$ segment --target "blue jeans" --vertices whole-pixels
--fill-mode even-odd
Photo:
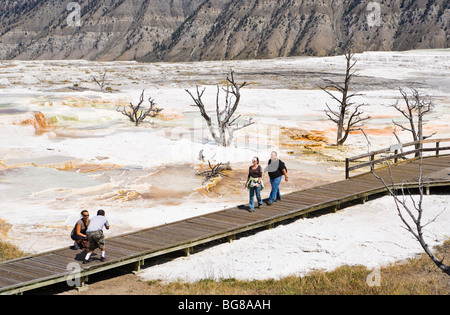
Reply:
[[[261,193],[261,185],[258,187],[250,187],[249,190],[249,204],[250,210],[254,210],[254,196],[256,192],[257,202],[258,200],[258,205],[262,205],[262,201],[260,191]]]
[[[281,196],[279,187],[282,180],[282,176],[279,177],[274,179],[271,179],[270,181],[272,188],[269,197],[270,202],[272,202],[272,203],[277,199],[281,200]]]

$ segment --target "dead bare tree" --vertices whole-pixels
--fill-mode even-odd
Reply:
[[[327,109],[325,112],[329,119],[337,125],[337,134],[336,145],[341,146],[346,142],[350,132],[354,131],[362,127],[364,122],[370,119],[370,116],[364,116],[362,109],[367,104],[359,104],[357,105],[350,100],[356,96],[361,96],[357,92],[353,93],[350,92],[350,87],[353,77],[355,76],[356,70],[353,69],[358,61],[352,61],[354,55],[351,51],[350,47],[345,54],[346,62],[346,72],[344,82],[340,83],[327,79],[322,79],[326,85],[319,87],[338,103],[338,108],[334,110],[326,103]],[[336,91],[340,94],[338,96],[332,91]]]
[[[104,91],[105,87],[106,74],[107,72],[105,71],[102,76],[101,81],[97,80],[98,79],[94,76],[93,75],[91,76],[95,83],[97,83],[99,86],[101,91]],[[110,90],[112,89],[107,88]]]
[[[214,140],[220,145],[226,147],[231,145],[235,132],[254,124],[252,117],[242,123],[238,123],[241,116],[233,117],[240,103],[241,97],[240,90],[248,84],[245,82],[241,84],[236,83],[234,76],[234,71],[231,71],[226,79],[227,85],[226,89],[222,89],[225,91],[225,106],[223,110],[220,109],[219,99],[220,93],[220,88],[217,84],[216,109],[217,127],[213,122],[212,118],[208,113],[202,99],[203,95],[207,88],[204,88],[201,92],[198,86],[196,91],[198,95],[194,96],[187,88],[186,91],[191,97],[195,104],[194,106],[199,108],[201,115],[207,123],[210,133]]]
[[[446,274],[450,276],[450,267],[444,263],[445,253],[441,260],[435,255],[429,247],[424,237],[424,228],[435,221],[441,213],[426,223],[423,223],[423,218],[424,210],[423,206],[424,194],[424,188],[425,184],[423,179],[422,162],[422,154],[420,154],[419,179],[418,178],[419,195],[419,199],[417,202],[410,192],[405,192],[404,182],[400,185],[396,185],[394,181],[390,165],[388,163],[391,185],[388,185],[386,181],[381,176],[377,175],[372,165],[371,172],[377,179],[381,181],[390,194],[394,199],[397,211],[400,218],[406,228],[415,238],[418,241],[425,252],[434,263],[440,269]],[[406,202],[409,198],[412,203],[412,207]],[[401,191],[401,196],[398,195],[396,191]]]
[[[408,121],[410,127],[407,127],[393,120],[393,122],[396,127],[400,127],[404,131],[409,131],[412,135],[414,141],[421,141],[429,138],[435,135],[436,133],[428,136],[424,136],[423,127],[425,123],[424,116],[429,113],[434,109],[434,105],[431,98],[425,98],[421,95],[419,91],[413,88],[411,90],[412,94],[411,98],[402,88],[398,88],[405,102],[406,108],[403,108],[400,106],[398,100],[392,107],[402,114]],[[420,144],[416,144],[416,149],[420,149]],[[397,137],[395,133],[393,134]]]
[[[130,110],[127,110],[127,108],[118,107],[116,110],[129,118],[131,122],[133,122],[137,126],[144,121],[148,116],[153,118],[157,116],[163,109],[155,107],[155,101],[151,97],[148,99],[149,105],[150,105],[148,109],[140,109],[144,101],[144,96],[145,90],[143,90],[141,94],[139,103],[135,106],[131,102],[129,106]]]
[[[388,169],[389,179],[386,180],[376,173],[373,161],[370,166],[371,172],[374,177],[378,179],[393,198],[395,203],[396,209],[399,216],[407,231],[409,231],[419,243],[424,251],[437,267],[450,277],[450,267],[444,263],[445,257],[445,252],[441,260],[436,256],[429,247],[424,236],[424,229],[438,218],[446,209],[430,220],[426,223],[423,222],[424,209],[423,205],[424,197],[424,189],[426,186],[423,175],[423,153],[421,144],[418,149],[419,164],[418,187],[419,193],[418,202],[413,196],[409,189],[405,188],[406,183],[395,184],[390,162],[387,163]],[[394,124],[405,130],[413,131],[418,130],[414,135],[422,137],[420,140],[424,140],[423,133],[423,115],[431,111],[433,107],[431,100],[427,101],[423,101],[417,91],[413,90],[414,103],[411,103],[406,93],[400,89],[407,105],[407,111],[400,110],[398,103],[393,106],[402,113],[406,118],[410,117],[411,128],[409,129],[398,124]],[[413,119],[416,110],[420,118],[416,126]],[[371,144],[365,132],[362,130],[368,144],[368,151],[369,153]],[[394,130],[395,136],[400,143],[400,140]],[[412,205],[407,204],[409,199]],[[391,181],[389,185],[387,181]],[[400,196],[397,192],[401,192]]]
[[[424,210],[423,206],[425,182],[423,176],[423,162],[422,151],[419,151],[419,174],[418,179],[419,201],[415,200],[411,192],[405,188],[405,183],[400,184],[396,184],[394,180],[390,162],[388,166],[390,185],[379,175],[376,172],[373,164],[370,165],[371,173],[378,179],[393,198],[395,203],[397,212],[407,231],[409,231],[419,243],[425,252],[434,263],[440,269],[445,273],[450,276],[450,267],[444,263],[445,257],[445,252],[441,260],[436,256],[429,247],[424,237],[424,228],[435,221],[445,210],[423,225],[423,218]],[[370,152],[371,143],[363,130],[362,131],[366,138],[368,145],[368,152]],[[413,211],[406,201],[410,199],[414,208]],[[401,196],[396,192],[401,190]]]

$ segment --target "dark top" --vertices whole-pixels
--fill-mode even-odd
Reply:
[[[279,166],[277,170],[273,172],[268,172],[270,179],[272,180],[279,177],[283,175],[282,169],[283,171],[283,169],[287,171],[285,164],[285,163],[280,160],[278,160],[279,162]],[[268,164],[271,164],[271,160],[269,160]]]
[[[80,233],[86,235],[87,227],[84,223],[83,219],[80,219],[75,225],[71,233],[71,235],[76,235],[76,229],[77,225],[80,225]],[[88,226],[90,222],[90,220],[89,219],[87,222]]]
[[[249,169],[249,174],[248,178],[253,177],[253,178],[257,178],[262,177],[262,169],[260,165],[258,165],[258,166],[255,170],[254,168],[253,170],[251,165]]]

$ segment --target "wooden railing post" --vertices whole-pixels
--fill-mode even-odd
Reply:
[[[439,155],[440,149],[439,151],[440,147],[440,142],[438,142],[440,141],[436,142],[436,156],[440,156]]]
[[[349,167],[350,163],[349,158],[346,158],[346,163],[345,161],[346,165],[346,172],[345,170],[346,174],[346,179],[349,179],[350,177],[349,171]]]
[[[374,171],[374,167],[375,168],[373,163],[375,159],[375,155],[373,152],[370,156],[370,160],[371,164],[370,169],[371,167],[371,171]]]

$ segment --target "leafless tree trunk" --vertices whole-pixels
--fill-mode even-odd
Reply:
[[[445,273],[450,276],[450,267],[444,263],[445,256],[441,259],[435,256],[431,249],[429,247],[424,238],[424,228],[436,220],[436,219],[440,214],[425,224],[422,222],[424,210],[423,206],[424,192],[424,186],[422,166],[422,156],[420,153],[419,182],[418,181],[419,189],[419,201],[415,200],[411,193],[405,192],[404,185],[396,186],[393,178],[391,169],[389,164],[389,171],[391,184],[391,188],[383,178],[376,174],[373,167],[371,169],[372,174],[379,180],[380,180],[393,198],[397,209],[398,215],[408,231],[412,234],[419,243],[425,252],[435,264],[439,268]],[[413,209],[407,204],[408,197],[412,201]],[[397,190],[401,190],[401,197],[396,192]]]
[[[226,147],[231,145],[235,132],[254,124],[253,119],[251,118],[240,125],[238,122],[241,116],[233,117],[239,105],[241,98],[240,90],[245,87],[248,83],[237,84],[234,77],[234,70],[226,78],[227,86],[224,90],[226,94],[225,97],[225,106],[223,110],[220,109],[219,99],[220,93],[220,87],[217,86],[216,106],[217,126],[215,126],[212,119],[208,114],[204,103],[203,102],[202,98],[206,88],[200,91],[197,85],[197,94],[195,97],[189,90],[185,90],[191,97],[195,104],[194,106],[198,107],[202,116],[205,120],[208,126],[211,135],[216,142],[220,145]]]
[[[412,93],[412,98],[403,89],[399,88],[400,93],[401,93],[406,105],[406,108],[402,108],[398,102],[391,106],[394,108],[404,116],[408,121],[409,127],[398,123],[393,120],[394,125],[400,127],[404,131],[409,131],[412,135],[414,141],[421,141],[432,137],[435,133],[429,136],[425,136],[423,130],[424,120],[424,116],[429,113],[434,109],[434,105],[430,97],[426,99],[420,95],[419,91],[415,89],[411,89]],[[420,144],[416,144],[416,149],[420,149]]]
[[[364,116],[362,108],[366,104],[359,104],[357,105],[351,101],[352,98],[361,94],[350,92],[350,85],[356,71],[352,69],[356,66],[357,61],[352,61],[354,55],[349,48],[347,53],[345,53],[346,63],[346,71],[344,83],[338,83],[328,79],[323,79],[325,86],[320,86],[320,88],[334,99],[339,105],[336,111],[334,110],[326,103],[327,109],[325,112],[329,119],[337,125],[337,139],[336,144],[339,146],[343,145],[346,141],[351,131],[357,130],[363,126],[363,122],[371,118],[370,116]],[[341,94],[337,97],[332,91],[336,91]]]
[[[140,109],[144,101],[144,96],[145,90],[143,90],[141,94],[139,103],[135,107],[131,102],[129,106],[130,109],[118,107],[117,111],[128,117],[132,123],[133,122],[137,127],[141,123],[148,117],[156,117],[163,109],[155,107],[155,103],[151,96],[148,100],[149,104],[150,105],[148,109]]]

